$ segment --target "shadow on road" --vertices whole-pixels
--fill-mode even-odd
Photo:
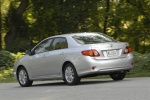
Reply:
[[[36,87],[37,85],[37,87],[42,86],[65,86],[66,85],[65,82],[57,82],[51,83],[51,80],[49,83],[45,83],[37,84],[33,84],[32,87]]]
[[[109,83],[116,82],[112,80],[89,80],[87,81],[80,81],[82,82],[78,85],[85,85],[98,84]]]
[[[97,79],[85,79],[81,80],[81,82],[77,85],[81,86],[79,85],[87,85],[100,84],[110,83],[117,82],[128,81],[126,80],[118,81],[114,81],[110,79],[103,79],[105,80],[101,79],[99,80]],[[48,84],[48,81],[45,82],[47,83],[36,83],[32,85],[32,87],[36,87],[45,86],[68,86],[65,82],[57,81],[59,82],[55,81],[57,82],[53,81],[51,82],[50,80]]]

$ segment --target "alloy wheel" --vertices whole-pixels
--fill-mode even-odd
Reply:
[[[70,83],[74,80],[74,70],[69,66],[68,66],[65,71],[65,76],[66,80]]]
[[[24,85],[25,83],[26,85],[27,79],[27,75],[26,71],[22,69],[21,71],[20,69],[19,76],[19,82]]]

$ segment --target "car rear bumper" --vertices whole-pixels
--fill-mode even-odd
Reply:
[[[96,71],[91,71],[84,73],[83,73],[78,76],[83,77],[87,77],[101,75],[109,75],[111,73],[121,71],[129,71],[134,67],[130,68],[132,67],[127,67],[125,68],[119,68],[111,69],[107,69]]]
[[[98,60],[90,57],[83,59],[79,59],[81,60],[79,61],[83,63],[75,63],[77,64],[75,65],[77,70],[77,72],[80,77],[90,74],[105,74],[117,71],[127,71],[131,70],[134,66],[134,62],[132,54],[130,54],[130,55],[124,58],[112,59],[102,60]]]

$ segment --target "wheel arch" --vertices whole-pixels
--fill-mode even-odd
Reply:
[[[76,71],[77,71],[76,67],[75,67],[74,63],[73,63],[70,61],[65,61],[62,66],[62,70],[60,71],[62,71],[62,75],[63,75],[65,66],[69,63],[73,65],[74,66]],[[78,75],[78,72],[77,73]]]
[[[63,75],[65,66],[69,63],[73,64],[73,63],[69,61],[65,61],[62,66],[62,73]]]

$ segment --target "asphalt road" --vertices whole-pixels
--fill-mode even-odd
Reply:
[[[122,81],[113,81],[110,79],[83,79],[79,85],[75,86],[68,86],[61,81],[45,81],[35,82],[34,81],[33,86],[25,88],[20,87],[18,83],[0,83],[0,100],[150,100],[150,77],[146,77],[144,78],[126,78]]]

